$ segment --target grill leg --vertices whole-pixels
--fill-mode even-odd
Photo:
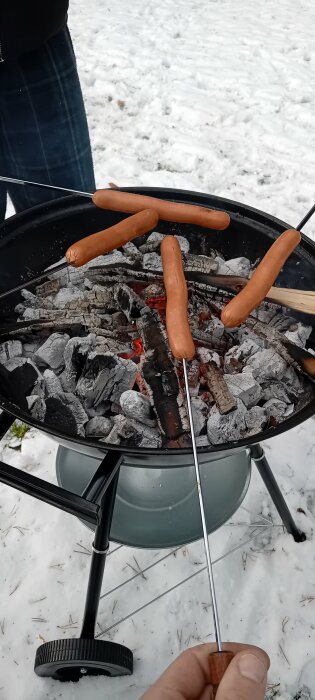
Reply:
[[[95,531],[91,564],[82,629],[80,639],[63,639],[45,643],[37,651],[35,662],[35,671],[37,675],[50,677],[63,681],[77,681],[85,675],[97,675],[114,676],[131,675],[133,668],[133,654],[127,647],[115,643],[94,638],[96,621],[105,564],[109,543],[110,532],[119,475],[119,468],[122,458],[119,453],[113,454],[109,451],[84,493],[85,498],[89,497],[92,501],[99,500],[98,522]]]
[[[81,638],[87,639],[93,639],[94,637],[96,620],[106,559],[107,553],[109,546],[109,537],[119,476],[119,470],[118,470],[101,500],[99,521],[95,531],[92,558],[90,570],[87,594],[83,621]]]
[[[250,449],[250,454],[251,458],[255,463],[261,477],[281,518],[285,528],[293,537],[296,542],[304,542],[306,539],[306,535],[297,526],[288,507],[270,467],[268,462],[265,456],[264,451],[260,444],[255,444]]]

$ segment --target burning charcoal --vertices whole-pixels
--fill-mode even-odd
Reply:
[[[291,387],[282,382],[273,381],[269,381],[261,384],[262,394],[261,398],[264,402],[274,398],[279,400],[287,404],[291,404],[292,402],[296,402],[297,398],[297,392]]]
[[[138,261],[142,261],[142,253],[132,241],[129,241],[128,243],[123,246],[123,251],[125,256],[129,257],[133,260]]]
[[[128,321],[132,321],[140,317],[140,312],[145,308],[145,304],[141,297],[132,290],[128,285],[124,284],[120,284],[115,287],[114,292],[114,296],[117,303],[125,315]]]
[[[197,397],[192,397],[191,399],[193,422],[195,435],[199,435],[205,427],[207,420],[209,412],[209,408],[205,402],[201,398]]]
[[[159,298],[165,296],[165,289],[162,281],[160,282],[153,283],[147,286],[141,293],[141,295],[145,300],[150,299]]]
[[[274,349],[270,348],[254,354],[251,358],[250,356],[246,366],[251,369],[253,376],[258,382],[265,381],[268,379],[282,379],[287,367],[287,365],[285,361]]]
[[[201,347],[197,347],[196,351],[201,363],[204,364],[211,363],[215,363],[218,368],[220,368],[221,364],[220,363],[220,357],[217,352],[214,351],[207,348]]]
[[[96,335],[92,333],[83,338],[79,337],[74,337],[69,340],[64,350],[64,357],[65,369],[60,378],[63,386],[66,391],[74,391],[77,382],[81,374],[88,354],[95,347],[96,339]]]
[[[137,371],[137,366],[134,362],[116,356],[111,353],[99,354],[95,351],[91,351],[88,356],[82,373],[76,387],[76,392],[85,402],[87,407],[96,406],[105,401],[110,400],[112,404],[119,404],[119,400],[122,393],[133,386]]]
[[[248,409],[257,404],[261,398],[262,392],[260,385],[255,380],[251,372],[247,371],[242,373],[234,374],[226,374],[224,377],[227,384],[232,394],[236,399],[240,399]]]
[[[133,390],[127,390],[120,395],[120,403],[121,409],[124,415],[141,423],[143,423],[151,427],[156,426],[156,420],[151,417],[152,408],[149,400],[140,393]]]
[[[88,421],[85,427],[86,438],[87,437],[103,438],[107,437],[111,430],[113,425],[111,421],[107,418],[102,416],[97,416]]]
[[[42,296],[46,296],[55,294],[59,291],[60,287],[60,281],[57,279],[52,279],[36,287],[36,294]]]
[[[225,266],[228,270],[227,274],[242,276],[248,278],[250,274],[251,268],[251,263],[247,258],[243,257],[240,257],[224,261]]]
[[[160,448],[162,444],[162,439],[157,430],[155,430],[127,417],[122,415],[117,415],[113,420],[114,425],[111,431],[104,441],[109,444],[118,445],[123,445],[127,447],[135,447]]]
[[[257,309],[257,319],[263,323],[268,324],[279,314],[279,308],[277,305],[271,304],[270,303],[266,304],[262,303]]]
[[[187,254],[185,256],[184,267],[187,272],[195,272],[207,274],[212,274],[216,272],[218,267],[218,263],[214,258],[203,255],[197,255]]]
[[[76,287],[69,286],[60,289],[53,299],[54,307],[59,309],[70,308],[76,308],[80,301],[84,299],[84,294],[81,290]]]
[[[226,382],[222,372],[213,361],[205,365],[205,378],[209,389],[218,409],[221,414],[226,414],[235,409],[236,407],[236,402]]]
[[[295,326],[288,329],[284,335],[291,342],[301,347],[305,348],[306,343],[312,331],[312,326],[305,326],[299,322]]]
[[[253,406],[245,415],[245,422],[247,430],[245,435],[253,435],[263,430],[266,425],[268,421],[268,417],[264,408],[257,406]]]
[[[303,393],[305,386],[305,382],[303,377],[298,375],[292,366],[287,366],[284,374],[282,378],[289,390],[297,395]]]
[[[226,275],[231,274],[230,270],[227,265],[224,259],[219,255],[214,257],[214,259],[217,265],[217,271],[216,269],[217,274],[224,275]]]
[[[277,424],[283,421],[287,413],[288,409],[288,405],[284,402],[277,399],[271,399],[265,403],[263,407],[268,418],[268,419],[272,420]]]
[[[168,345],[166,335],[157,312],[151,310],[137,321],[137,327],[142,339],[145,350],[146,359],[142,368],[142,374],[155,410],[160,428],[167,441],[177,440],[189,429],[189,425],[186,413],[186,407],[184,395],[180,388],[178,378]]]
[[[46,395],[46,385],[43,377],[41,376],[39,377],[38,377],[31,392],[31,396],[32,395],[38,396],[44,398]]]
[[[207,433],[210,444],[217,444],[239,440],[245,428],[245,421],[246,409],[242,401],[238,400],[237,401],[236,409],[226,415],[222,415],[216,406],[211,408],[207,424]]]
[[[45,382],[46,390],[48,395],[55,394],[63,394],[63,388],[60,380],[52,370],[48,369],[44,371],[43,376]]]
[[[9,360],[16,357],[21,356],[23,350],[21,341],[16,340],[10,340],[0,344],[0,363],[5,364]]]
[[[38,362],[42,364],[47,365],[53,369],[58,369],[64,367],[64,352],[67,344],[71,337],[67,334],[53,333],[36,352],[35,357]]]
[[[183,254],[184,255],[188,254],[190,249],[190,244],[188,240],[184,237],[176,234],[175,237],[178,241],[180,246],[180,248]]]
[[[163,268],[162,267],[162,261],[161,256],[156,253],[152,252],[154,253],[145,253],[143,257],[143,266],[144,270],[148,269],[148,270],[161,272]]]
[[[235,374],[240,372],[247,361],[253,355],[260,350],[259,346],[249,338],[239,345],[236,345],[229,349],[225,356],[224,363],[224,371],[229,374]]]

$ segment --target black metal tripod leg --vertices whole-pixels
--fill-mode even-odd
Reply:
[[[94,541],[92,547],[93,551],[89,577],[88,587],[81,635],[82,639],[94,639],[96,620],[107,553],[109,546],[109,538],[119,476],[119,466],[101,500],[98,523],[95,530]]]
[[[263,449],[260,444],[257,444],[250,447],[250,454],[251,458],[255,463],[261,477],[281,518],[285,528],[293,537],[296,542],[303,542],[306,540],[306,536],[304,532],[300,531],[295,522],[284,498],[274,476],[267,460]]]

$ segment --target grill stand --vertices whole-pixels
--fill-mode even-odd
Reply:
[[[36,653],[35,670],[38,675],[51,677],[63,681],[76,681],[85,675],[98,675],[115,676],[131,674],[133,670],[133,654],[127,647],[115,643],[94,639],[95,626],[107,553],[109,544],[110,532],[122,455],[118,453],[109,451],[104,458],[87,486],[82,496],[78,496],[68,491],[0,462],[0,481],[74,515],[96,524],[91,565],[81,635],[79,639],[65,639],[52,641],[41,645]],[[250,448],[250,456],[255,463],[286,529],[293,537],[296,542],[303,542],[306,538],[305,534],[299,530],[294,521],[260,445],[256,444]],[[4,412],[0,416],[0,440],[4,436],[14,421],[13,417]]]

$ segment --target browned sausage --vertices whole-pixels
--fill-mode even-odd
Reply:
[[[172,236],[166,236],[161,243],[161,252],[163,268],[164,283],[167,297],[166,316],[166,324],[169,343],[170,347],[175,358],[180,359],[192,359],[195,354],[195,346],[191,335],[188,318],[188,295],[187,286],[183,270],[183,266],[181,250],[177,239]]]
[[[245,321],[251,312],[261,303],[268,293],[279,273],[284,263],[299,243],[301,239],[300,233],[293,229],[289,229],[280,235],[278,239],[274,242],[261,261],[250,279],[246,285],[224,308],[221,315],[221,320],[226,327],[236,327]]]
[[[155,228],[158,222],[158,216],[156,212],[152,210],[147,209],[127,218],[115,225],[99,232],[86,237],[71,245],[66,252],[65,256],[69,264],[75,267],[80,267],[95,258],[111,251],[125,244],[129,241]]]
[[[207,228],[222,230],[227,228],[230,222],[230,218],[227,212],[211,210],[204,207],[192,205],[176,203],[142,195],[141,195],[109,189],[107,190],[99,190],[95,192],[92,198],[95,205],[102,208],[129,213],[137,212],[146,208],[151,208],[156,210],[161,220],[195,224]]]

